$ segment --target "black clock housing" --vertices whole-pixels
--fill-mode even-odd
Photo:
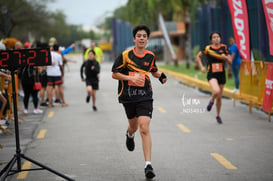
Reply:
[[[10,50],[0,50],[0,68],[4,69],[8,69],[12,71],[13,71],[20,67],[27,65],[38,66],[45,66],[50,65],[52,64],[51,59],[51,57],[50,48],[32,48],[34,49],[30,49]]]

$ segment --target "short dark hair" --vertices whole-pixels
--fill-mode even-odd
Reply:
[[[150,35],[150,29],[145,25],[136,25],[138,26],[134,27],[133,32],[133,37],[135,38],[136,35],[138,31],[143,30],[147,33],[148,39]]]
[[[212,39],[213,34],[218,34],[220,37],[221,39],[222,37],[220,33],[220,32],[215,31],[215,32],[210,33],[209,38],[211,41]]]
[[[59,49],[59,45],[58,44],[54,44],[53,46],[53,50],[56,51],[60,50]]]
[[[92,49],[88,52],[88,55],[91,51],[94,55],[96,55],[95,51]]]

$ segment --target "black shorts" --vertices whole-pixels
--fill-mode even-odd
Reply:
[[[47,77],[46,73],[41,73],[39,76],[39,78],[43,88],[45,88],[47,85]]]
[[[62,77],[60,76],[47,76],[47,85],[51,86],[60,85],[62,84]]]
[[[127,103],[123,103],[123,105],[125,109],[126,114],[128,119],[131,119],[135,117],[144,116],[150,116],[148,117],[152,118],[153,106],[153,100],[149,100],[147,101],[137,102]]]
[[[226,83],[226,76],[225,72],[220,72],[222,73],[208,73],[207,75],[207,79],[208,81],[212,79],[213,78],[215,78],[218,82],[218,84],[222,84],[222,85]]]
[[[93,88],[91,89],[98,90],[99,88],[99,82],[98,81],[94,81],[86,80],[86,86],[90,86]]]

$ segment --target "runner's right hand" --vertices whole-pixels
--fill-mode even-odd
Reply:
[[[146,80],[144,79],[143,78],[140,74],[135,74],[134,76],[130,76],[132,82],[137,85],[140,86],[144,84],[142,83]]]
[[[206,71],[205,67],[202,66],[201,69],[202,73],[206,73]]]

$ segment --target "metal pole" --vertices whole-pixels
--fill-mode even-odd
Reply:
[[[20,143],[19,132],[18,119],[17,104],[17,100],[16,91],[17,93],[15,82],[15,71],[11,71],[12,79],[12,86],[13,94],[12,92],[13,100],[13,105],[14,117],[15,131],[16,135],[15,133],[16,143],[16,154],[19,155],[21,154]],[[18,170],[21,170],[21,160],[19,159],[17,159],[17,166]]]

